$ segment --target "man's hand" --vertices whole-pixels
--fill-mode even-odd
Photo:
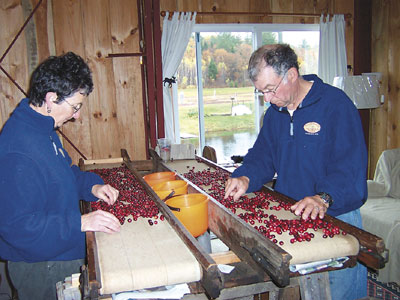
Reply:
[[[232,196],[234,201],[236,201],[247,191],[249,184],[249,178],[246,176],[240,176],[242,177],[234,178],[229,178],[226,183],[225,188],[225,194],[224,199],[229,198],[227,197]]]
[[[325,204],[319,195],[313,195],[315,196],[310,196],[306,197],[299,201],[290,208],[297,216],[301,216],[304,220],[308,219],[309,215],[314,221],[318,215],[320,219],[323,219],[326,212],[328,208],[327,204]]]
[[[84,232],[89,231],[93,231],[109,233],[119,232],[121,225],[119,221],[115,216],[110,213],[100,210],[98,210],[81,216],[81,231]]]
[[[119,191],[108,184],[102,185],[97,184],[92,187],[92,194],[96,197],[104,201],[110,205],[114,204],[114,203],[117,199],[119,195]]]

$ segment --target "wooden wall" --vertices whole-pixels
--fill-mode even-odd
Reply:
[[[50,54],[60,54],[67,51],[74,51],[86,59],[93,71],[95,89],[82,109],[81,119],[63,126],[63,131],[88,159],[94,159],[120,156],[120,148],[126,148],[133,159],[144,159],[146,155],[145,126],[143,107],[140,57],[107,58],[108,53],[121,53],[140,52],[138,29],[137,1],[132,0],[0,0],[0,58],[23,24],[33,7],[40,1],[40,6],[35,15],[31,27],[23,32],[0,65],[27,92],[30,70]],[[383,107],[372,111],[371,142],[371,173],[382,150],[389,148],[400,147],[400,138],[398,134],[400,106],[397,101],[399,88],[399,59],[396,54],[399,49],[398,31],[400,14],[399,0],[372,0],[372,71],[383,72],[383,90],[387,99]],[[176,11],[221,12],[235,11],[240,12],[304,13],[351,13],[354,17],[354,1],[350,0],[193,0],[160,0],[160,10]],[[277,16],[263,17],[211,15],[198,17],[197,23],[319,23],[319,18],[303,17],[281,17]],[[0,69],[0,126],[6,121],[9,115],[24,95]],[[350,19],[346,27],[346,36],[348,63],[353,66],[354,56],[354,20]],[[79,154],[65,142],[65,146],[75,162],[79,159]]]
[[[198,15],[196,19],[197,23],[287,23],[291,24],[304,23],[319,23],[319,17],[304,17],[282,16],[255,16],[245,15],[241,16],[233,15],[222,15],[216,13],[231,12],[256,12],[254,13],[264,12],[290,14],[290,13],[299,14],[319,14],[323,13],[336,14],[349,14],[354,15],[354,0],[252,0],[193,0],[189,1],[183,0],[160,0],[160,11],[186,11],[209,12],[215,12],[215,15]],[[353,65],[353,45],[354,39],[353,32],[354,28],[352,19],[348,19],[346,26],[346,41],[348,64]]]
[[[94,90],[82,107],[81,119],[65,124],[62,128],[63,134],[89,159],[120,157],[120,148],[126,148],[132,159],[146,159],[145,125],[143,107],[140,57],[129,57],[107,58],[109,53],[129,53],[140,52],[138,22],[137,1],[126,0],[0,0],[0,53],[3,54],[22,26],[33,8],[40,2],[40,5],[29,25],[30,29],[26,28],[6,56],[0,66],[27,92],[30,72],[29,64],[35,66],[50,54],[60,55],[71,50],[86,59],[93,72]],[[4,123],[24,94],[14,86],[4,72],[0,72],[1,88],[0,92],[1,104],[0,125]],[[65,147],[75,163],[81,156],[64,140]]]
[[[372,0],[372,60],[371,64],[373,72],[381,72],[383,76],[381,90],[385,97],[385,104],[379,108],[372,110],[371,117],[371,146],[370,150],[371,158],[371,165],[375,166],[381,152],[386,149],[399,148],[400,146],[400,59],[399,55],[400,51],[400,1],[396,0]]]

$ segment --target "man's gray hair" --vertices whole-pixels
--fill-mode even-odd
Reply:
[[[253,82],[256,81],[258,76],[260,72],[264,67],[271,66],[277,74],[277,75],[281,75],[288,71],[290,68],[294,67],[299,71],[298,59],[297,55],[291,47],[287,44],[273,44],[271,45],[265,45],[256,50],[252,55],[249,61],[248,69],[248,73],[249,77]]]

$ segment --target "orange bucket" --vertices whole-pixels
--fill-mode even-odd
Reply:
[[[170,181],[175,180],[176,173],[174,172],[156,172],[158,173],[153,173],[143,176],[143,178],[150,186],[154,186],[155,185],[166,181]]]
[[[173,197],[167,200],[166,203],[171,209],[173,213],[178,219],[195,238],[201,235],[207,230],[208,226],[208,198],[206,195],[199,193],[192,193]],[[177,208],[180,211],[176,211]]]
[[[152,188],[159,197],[159,198],[163,200],[173,191],[174,191],[174,195],[178,195],[187,194],[188,187],[188,183],[186,181],[182,180],[175,180],[171,181],[168,181],[154,185]]]

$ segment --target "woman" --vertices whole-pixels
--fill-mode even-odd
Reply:
[[[85,231],[100,231],[108,233],[118,232],[121,226],[116,217],[109,213],[100,210],[81,216],[78,200],[95,201],[100,198],[110,204],[114,203],[118,197],[119,192],[111,186],[104,184],[100,177],[92,173],[80,171],[78,167],[71,164],[71,159],[63,147],[55,130],[71,119],[79,119],[81,106],[93,89],[93,84],[90,69],[80,56],[70,52],[63,55],[49,58],[39,65],[32,75],[29,94],[29,98],[22,100],[3,127],[0,137],[0,258],[8,261],[8,268],[12,283],[18,292],[19,299],[56,299],[56,282],[61,281],[67,276],[79,272],[85,257]]]

